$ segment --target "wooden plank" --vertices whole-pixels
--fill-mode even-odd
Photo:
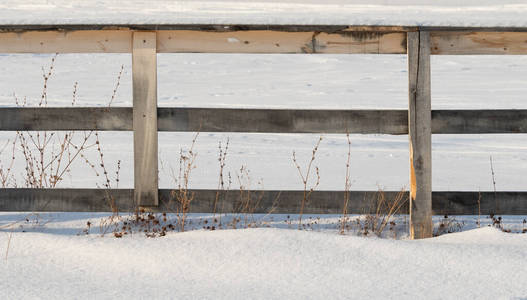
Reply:
[[[298,31],[293,32],[266,30],[213,31],[177,30],[167,30],[157,31],[157,51],[161,53],[196,52],[219,53],[381,53],[402,54],[406,53],[405,34],[400,32],[381,32],[351,31],[347,30],[334,32]],[[0,32],[0,53],[131,53],[132,32],[125,30],[77,30],[75,31],[52,31]]]
[[[0,211],[50,211],[89,212],[111,212],[112,208],[108,199],[111,197],[116,208],[121,212],[133,212],[135,208],[132,189],[35,189],[23,188],[21,189],[0,189]],[[479,211],[485,216],[496,212],[496,202],[494,197],[499,200],[500,212],[506,215],[527,215],[527,192],[496,192],[487,191],[483,192],[433,192],[433,214],[438,215],[477,215]],[[303,195],[303,191],[278,191],[274,190],[260,191],[254,190],[249,192],[254,200],[254,213],[267,213],[272,209],[273,213],[295,214],[299,212],[299,202]],[[314,191],[310,199],[305,205],[305,213],[314,214],[341,214],[344,196],[344,191]],[[189,190],[196,195],[190,207],[190,213],[213,213],[217,190]],[[355,214],[368,213],[377,194],[375,191],[351,191],[348,212]],[[217,213],[230,213],[239,210],[240,198],[238,189],[222,193],[223,204],[217,206]],[[170,189],[160,189],[159,193],[160,205],[156,207],[149,207],[148,210],[172,212],[177,210],[177,203],[173,200]],[[398,192],[386,190],[385,195],[388,199],[393,199]],[[408,205],[401,207],[400,213],[405,215],[408,211]],[[479,207],[477,201],[481,197]]]
[[[158,30],[158,52],[165,53],[193,52],[228,53],[357,53],[397,54],[406,54],[406,31],[412,32],[412,28],[352,26],[320,26],[319,31],[317,26],[269,27],[235,26],[196,26],[165,27],[167,28],[189,28],[177,30]],[[72,27],[68,30],[59,30],[52,26],[26,31],[16,26],[0,30],[0,53],[131,53],[132,32],[126,26],[124,29],[117,26],[93,27],[104,29],[90,30],[80,30],[84,27]],[[451,31],[446,28],[436,28],[444,31],[432,31],[432,54],[445,55],[508,54],[527,54],[527,32],[518,30],[505,31],[492,28],[460,28],[456,31]]]
[[[400,135],[408,133],[408,110],[300,110],[278,109],[235,109],[213,108],[166,108],[158,108],[158,130],[162,131],[243,132],[274,133],[334,133],[389,134]],[[132,107],[99,108],[95,107],[73,108],[25,108],[0,108],[0,131],[37,130],[88,130],[111,131],[132,131]],[[527,110],[432,110],[432,134],[486,134],[527,133]]]
[[[84,107],[80,108],[74,107],[63,108],[53,107],[40,108],[36,107],[25,107],[21,108],[0,108],[0,131],[23,131],[46,130],[109,130],[118,131],[125,130],[132,131],[132,107],[127,107],[102,108],[98,107]]]
[[[212,108],[158,108],[158,131],[247,132],[292,133],[364,133],[407,134],[407,110],[298,110],[276,109],[234,109]],[[121,107],[117,108],[0,108],[0,131],[31,130],[110,130],[115,131],[132,130],[132,108]]]
[[[406,53],[405,33],[384,32],[342,31],[334,33],[314,32],[289,32],[265,30],[251,31],[214,32],[183,30],[177,31],[158,31],[158,53],[200,52],[213,53],[343,53],[351,54],[358,53],[379,53],[402,54]]]
[[[527,110],[511,110],[432,110],[432,133],[447,134],[489,134],[522,133],[527,133]]]
[[[26,188],[24,189],[0,189],[0,211],[55,211],[102,212],[112,211],[112,206],[122,212],[133,212],[136,208],[133,198],[133,189],[34,189]],[[275,213],[298,213],[300,200],[303,196],[303,191],[248,191],[251,196],[251,210],[255,213],[267,213],[271,211]],[[312,214],[331,213],[342,213],[343,191],[314,191],[306,205],[304,212]],[[213,213],[217,190],[189,190],[196,196],[190,206],[190,213]],[[360,191],[351,191],[348,212],[353,213],[365,213],[369,211],[378,192]],[[218,213],[226,213],[241,212],[240,190],[222,191],[223,202],[216,206]],[[173,190],[162,188],[159,192],[160,205],[156,207],[148,207],[148,210],[173,212],[177,211],[178,204],[173,195]],[[385,197],[392,199],[399,192],[385,192]],[[243,199],[247,199],[246,190]],[[403,213],[407,211],[403,209]]]
[[[85,31],[38,31],[16,32],[4,32],[0,33],[0,53],[131,53],[131,39],[132,35],[131,31],[115,30]]]
[[[407,115],[405,110],[290,110],[256,109],[211,109],[195,108],[173,109],[164,108],[159,110],[159,131],[189,131],[216,132],[257,132],[280,133],[365,133],[407,134]]]
[[[156,32],[134,32],[133,37],[132,65],[133,89],[133,119],[134,141],[134,193],[135,203],[142,206],[158,206],[158,144],[157,111],[157,75]]]
[[[474,55],[481,54],[486,55],[490,54],[494,55],[498,54],[515,55],[527,55],[527,32],[431,32],[432,54],[451,55]]]
[[[435,215],[477,215],[480,213],[483,215],[497,214],[514,215],[527,215],[527,192],[483,192],[467,192],[433,192],[433,210]]]
[[[430,34],[427,32],[408,32],[408,62],[409,84],[409,103],[408,118],[410,154],[410,238],[415,239],[426,238],[432,236],[432,203],[431,148],[431,104],[430,81]]]

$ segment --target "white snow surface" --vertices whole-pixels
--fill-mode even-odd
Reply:
[[[6,299],[226,299],[520,299],[527,296],[527,234],[507,234],[489,226],[425,240],[398,240],[356,236],[352,234],[338,235],[336,230],[299,231],[295,229],[265,228],[207,231],[197,230],[182,233],[170,232],[162,238],[146,238],[142,233],[117,239],[110,234],[101,238],[95,225],[90,235],[78,235],[88,220],[95,221],[101,214],[50,213],[39,216],[50,222],[41,227],[24,227],[25,232],[18,230],[12,233],[7,260],[5,256],[9,233],[0,231],[0,298]],[[23,218],[23,214],[1,213],[0,225],[18,218]]]
[[[202,0],[198,1],[186,0],[173,1],[165,0],[150,1],[146,0],[105,0],[91,1],[69,0],[3,0],[0,4],[0,24],[286,24],[301,25],[305,24],[322,25],[375,25],[436,26],[512,26],[516,27],[527,26],[527,2],[520,0],[468,0],[464,1],[446,0],[402,0],[398,1],[382,0],[271,0],[267,1],[257,0]]]

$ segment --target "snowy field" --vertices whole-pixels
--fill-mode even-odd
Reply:
[[[391,25],[460,26],[526,26],[527,3],[522,0],[466,0],[462,1],[448,0],[327,0],[191,0],[170,1],[166,0],[106,0],[88,1],[56,0],[3,0],[0,4],[0,19],[2,24],[89,24],[94,23],[109,24],[290,24],[370,25]]]
[[[361,237],[349,232],[344,235],[337,235],[336,217],[322,216],[313,229],[300,231],[282,221],[288,219],[284,216],[256,217],[265,220],[261,228],[212,231],[200,230],[181,233],[170,233],[160,238],[146,238],[142,233],[116,240],[111,234],[101,238],[97,222],[104,214],[50,213],[32,217],[16,225],[10,240],[9,253],[4,253],[9,234],[0,232],[0,293],[3,299],[130,299],[322,299],[445,299],[525,299],[527,295],[527,234],[506,234],[493,227],[484,227],[488,220],[482,220],[482,228],[450,234],[427,240],[401,240]],[[0,226],[24,219],[25,214],[1,213]],[[475,227],[473,218],[466,217],[457,219],[466,223],[468,229]],[[193,220],[197,227],[206,216],[194,215]],[[84,232],[88,220],[94,224],[88,236]],[[512,218],[505,221],[518,224],[518,219]]]
[[[192,214],[186,233],[169,230],[163,237],[149,238],[137,231],[116,239],[108,214],[84,213],[0,213],[0,299],[168,299],[366,299],[527,299],[527,234],[504,232],[494,227],[489,216],[434,217],[436,234],[443,224],[457,232],[419,241],[408,240],[408,216],[398,215],[380,238],[370,233],[366,238],[361,231],[362,216],[351,216],[350,229],[339,235],[339,215],[304,215],[305,230],[297,230],[296,215],[257,215],[233,224],[231,215],[217,223],[217,216]],[[158,102],[161,107],[210,107],[368,109],[406,109],[408,99],[406,55],[285,55],[159,54],[158,59]],[[3,0],[0,4],[0,23],[5,24],[153,24],[210,24],[217,23],[466,26],[527,26],[527,2],[518,0],[492,1],[373,0],[369,1],[316,0],[226,1],[131,1]],[[527,191],[527,135],[433,135],[433,189],[437,191],[489,191],[493,189],[490,161],[492,155],[497,190]],[[295,150],[300,162],[308,160],[319,135],[219,133],[201,133],[196,143],[197,161],[190,181],[190,188],[216,188],[218,183],[218,143],[231,139],[225,172],[235,175],[243,164],[250,170],[253,183],[245,188],[302,189],[291,155]],[[527,56],[432,56],[432,109],[527,109]],[[77,81],[77,106],[107,106],[122,65],[124,70],[113,106],[132,106],[131,55],[120,54],[60,54],[48,85],[49,106],[71,106],[73,87]],[[351,190],[398,190],[408,185],[408,136],[351,135]],[[42,89],[42,68],[48,69],[52,55],[0,55],[0,107],[15,107],[15,98],[28,100],[29,107],[38,103]],[[324,135],[315,163],[320,167],[320,190],[344,190],[347,143],[345,135]],[[133,187],[132,132],[102,132],[100,137],[106,163],[111,169],[121,160],[120,188]],[[159,133],[160,188],[174,188],[169,169],[178,167],[179,148],[189,148],[193,133]],[[80,160],[59,186],[94,188],[103,182]],[[502,227],[517,233],[526,230],[525,216],[503,216]],[[23,179],[23,158],[17,154],[14,170],[18,183]],[[0,149],[16,134],[0,131]],[[9,162],[9,150],[0,154],[1,163]],[[91,151],[88,156],[95,159],[98,153]]]

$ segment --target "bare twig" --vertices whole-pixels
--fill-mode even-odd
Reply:
[[[314,190],[319,185],[320,181],[320,177],[319,168],[315,165],[315,174],[317,178],[315,184],[308,189],[308,184],[313,164],[316,158],[316,154],[318,150],[320,144],[322,140],[322,136],[320,136],[315,146],[312,151],[311,159],[309,160],[305,174],[303,173],[299,164],[298,164],[295,151],[293,151],[292,155],[292,159],[294,164],[298,171],[298,173],[303,185],[303,197],[300,205],[299,220],[298,229],[302,229],[302,218],[305,205],[309,198],[309,197]]]
[[[343,235],[347,224],[347,218],[348,206],[350,195],[351,181],[350,174],[351,152],[351,141],[349,135],[349,133],[346,133],[348,148],[346,164],[345,187],[343,210],[341,224],[340,233]]]
[[[490,156],[490,164],[492,179],[494,193],[495,205],[495,214],[499,214],[499,203],[497,198],[496,185],[495,175],[494,171],[493,164],[492,156]]]

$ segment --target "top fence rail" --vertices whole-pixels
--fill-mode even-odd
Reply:
[[[0,53],[132,53],[132,37],[134,31],[149,31],[156,32],[157,38],[156,53],[301,53],[324,54],[407,54],[407,34],[411,32],[424,31],[430,33],[430,49],[432,55],[491,55],[501,54],[510,55],[527,54],[527,28],[511,27],[419,27],[389,26],[271,25],[265,26],[257,25],[117,25],[0,25]]]

